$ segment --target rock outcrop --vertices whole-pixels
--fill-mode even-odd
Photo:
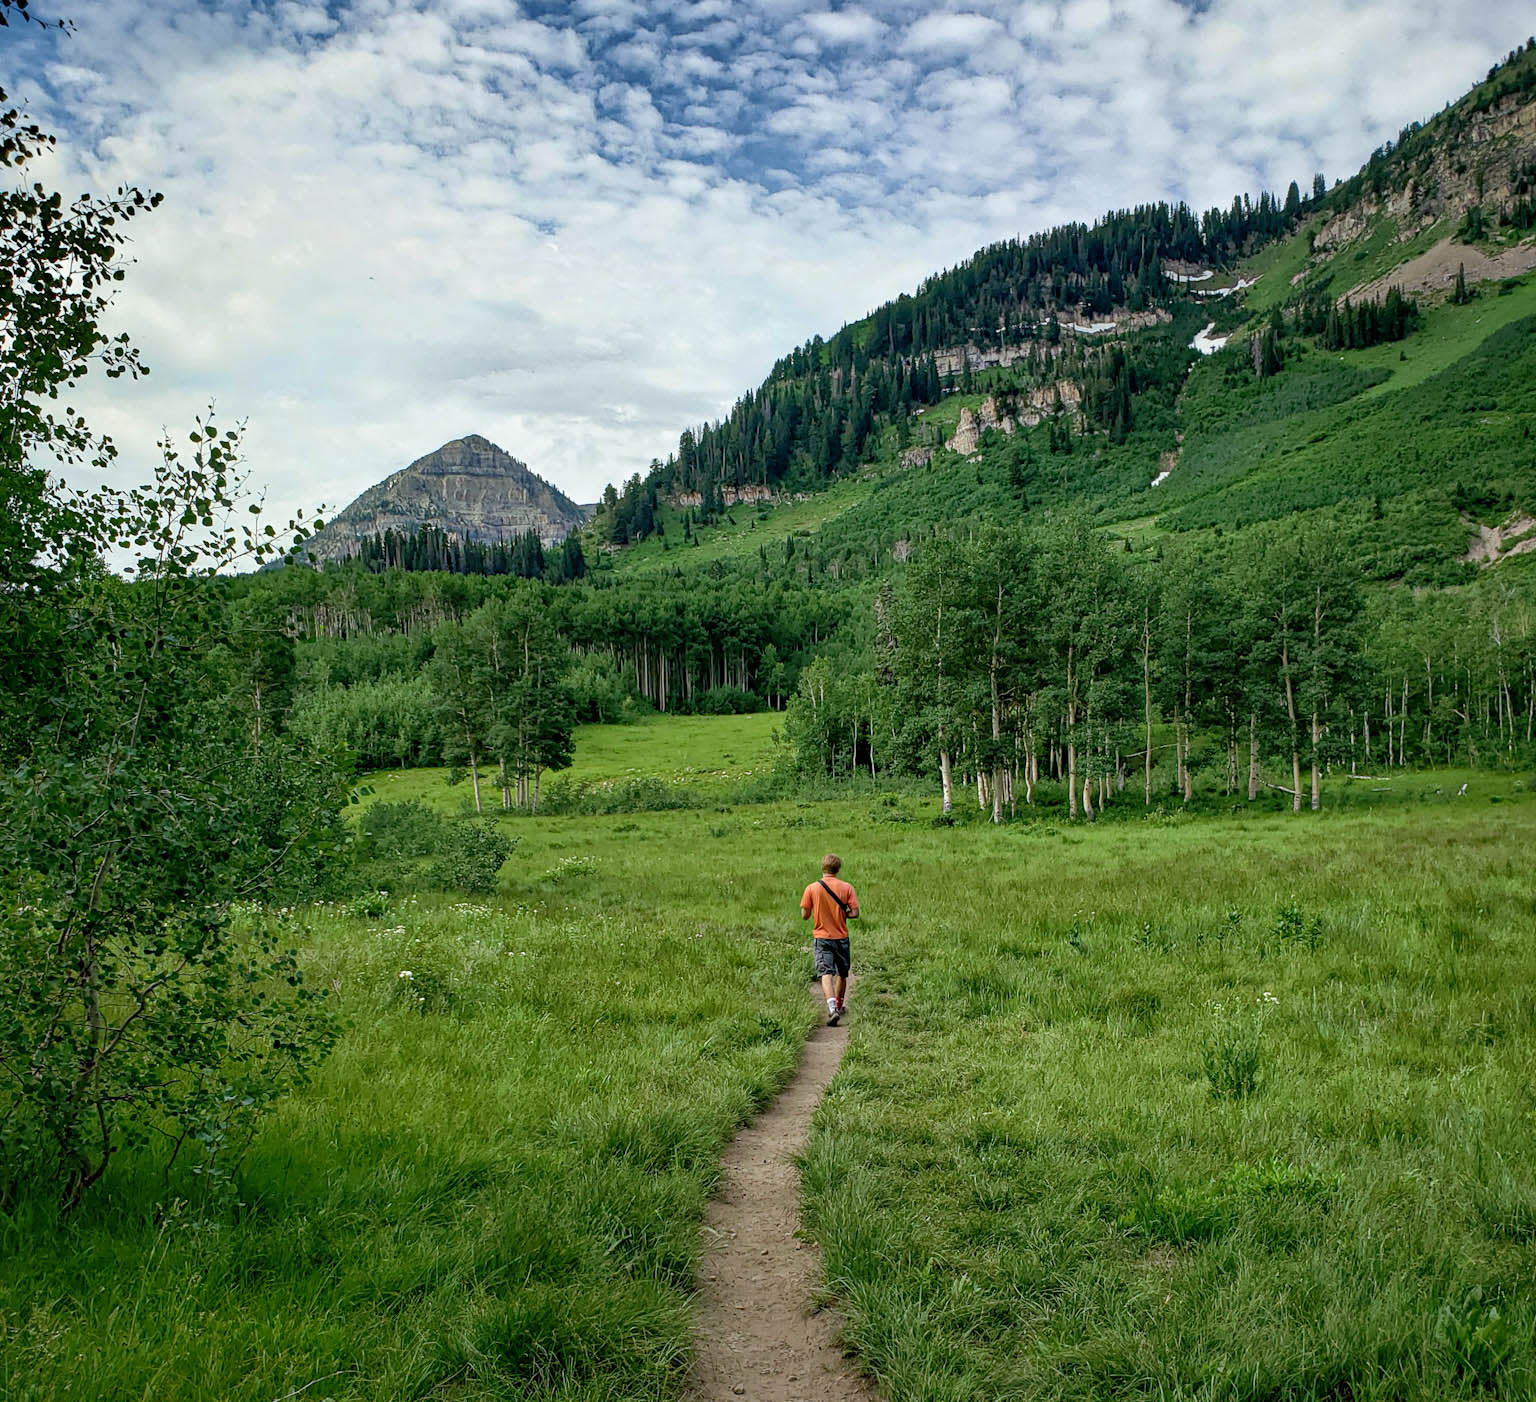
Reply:
[[[992,429],[1011,436],[1020,426],[1031,427],[1058,413],[1066,413],[1075,426],[1080,422],[1081,388],[1074,380],[1063,379],[1047,385],[1033,387],[1007,399],[1014,412],[1003,412],[993,396],[986,397],[974,412],[968,407],[961,408],[953,435],[942,444],[946,449],[968,457],[978,450],[982,434]],[[916,465],[917,459],[909,464],[904,454],[903,465]],[[907,450],[911,453],[926,450]]]
[[[1467,552],[1460,558],[1465,562],[1489,566],[1513,556],[1536,551],[1536,518],[1523,514],[1516,514],[1499,526],[1490,527],[1468,520],[1474,533]]]
[[[1414,161],[1401,185],[1367,197],[1330,217],[1313,240],[1314,261],[1324,261],[1372,232],[1381,216],[1396,223],[1396,239],[1403,244],[1443,219],[1458,219],[1470,208],[1477,205],[1492,222],[1526,195],[1536,157],[1536,105],[1527,94],[1510,94],[1484,109],[1465,116],[1455,108],[1438,120],[1447,124],[1445,138],[1428,145]]]
[[[585,520],[583,509],[498,446],[478,434],[451,441],[365,491],[306,543],[305,552],[316,563],[356,553],[360,540],[392,530],[411,534],[429,523],[460,539],[482,542],[505,541],[534,529],[546,546],[558,543]]]
[[[728,508],[740,503],[771,503],[781,498],[765,484],[748,483],[741,486],[723,486],[720,490],[721,504]],[[674,493],[667,498],[669,504],[680,509],[701,507],[703,503],[702,493],[695,491]]]

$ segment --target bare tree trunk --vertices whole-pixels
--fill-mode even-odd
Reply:
[[[1250,711],[1249,726],[1249,755],[1248,802],[1256,801],[1260,784],[1260,767],[1259,746],[1256,727],[1257,720],[1256,713]]]
[[[1300,813],[1301,803],[1301,774],[1299,758],[1298,733],[1298,721],[1295,703],[1293,684],[1288,665],[1288,645],[1282,643],[1282,666],[1285,677],[1285,691],[1291,738],[1292,772],[1293,776],[1292,799],[1293,812]]]
[[[998,607],[999,613],[998,631],[994,638],[994,645],[989,672],[991,711],[991,732],[993,744],[991,796],[992,800],[992,820],[995,825],[1000,825],[1002,818],[1003,789],[1005,769],[1002,765],[1001,752],[1001,717],[998,675],[998,651],[1001,639],[1001,590],[1000,586]]]
[[[1067,739],[1066,743],[1069,816],[1075,820],[1079,815],[1077,792],[1077,762],[1075,736],[1076,708],[1074,690],[1074,651],[1069,647],[1067,670]]]
[[[469,765],[472,779],[472,784],[476,813],[483,812],[477,764],[477,759],[474,747],[472,743],[468,748]]]
[[[952,781],[951,758],[948,749],[940,749],[941,784],[942,792],[942,813],[949,814],[952,810]]]
[[[1150,620],[1145,620],[1143,636],[1144,727],[1145,752],[1144,761],[1144,806],[1150,807],[1152,772],[1152,712],[1150,692]]]
[[[1430,667],[1430,659],[1425,655],[1424,660],[1424,753],[1426,758],[1435,740],[1435,668]]]
[[[1320,808],[1320,786],[1318,749],[1321,733],[1318,715],[1315,710],[1311,717],[1311,809],[1317,812]]]
[[[1174,727],[1174,740],[1176,771],[1176,787],[1182,793],[1184,789],[1184,765],[1183,732],[1180,709],[1175,701],[1173,721]]]

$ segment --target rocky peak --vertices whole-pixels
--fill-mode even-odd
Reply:
[[[473,434],[451,441],[394,473],[361,494],[308,542],[305,551],[312,560],[323,561],[354,553],[359,540],[390,530],[413,533],[428,523],[459,539],[483,542],[505,541],[534,529],[546,546],[559,542],[586,519],[582,509],[523,463],[481,435]]]

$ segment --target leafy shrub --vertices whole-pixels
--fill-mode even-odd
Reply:
[[[1437,1327],[1441,1344],[1455,1373],[1471,1382],[1492,1388],[1496,1386],[1499,1374],[1516,1349],[1517,1334],[1494,1300],[1485,1297],[1484,1287],[1474,1286],[1459,1298],[1446,1301],[1438,1312]]]
[[[434,764],[441,754],[438,722],[425,674],[361,680],[349,686],[326,684],[301,693],[289,717],[291,731],[325,752],[347,751],[361,770]]]
[[[441,969],[424,957],[412,957],[410,968],[402,968],[396,973],[393,985],[391,1001],[411,1011],[422,1014],[447,1012],[452,1008],[454,1000],[452,983]]]
[[[1213,1098],[1238,1100],[1254,1093],[1260,1084],[1262,1024],[1257,1018],[1223,1017],[1204,1040],[1202,1051],[1203,1066]]]
[[[425,878],[432,886],[442,889],[456,889],[478,895],[488,895],[495,891],[500,869],[517,845],[516,839],[508,838],[491,821],[462,820],[445,820],[448,830],[448,837],[438,859],[427,868]]]
[[[348,916],[373,920],[380,919],[387,913],[389,906],[389,893],[381,890],[361,894],[345,904],[342,911]]]
[[[414,800],[373,804],[363,815],[364,852],[376,871],[385,867],[392,875],[398,873],[400,863],[429,857],[435,859],[418,873],[420,881],[430,889],[459,890],[482,896],[494,892],[499,871],[516,846],[516,840],[505,836],[491,820],[447,817]]]
[[[679,809],[702,806],[706,800],[689,794],[679,786],[673,786],[656,777],[642,777],[611,783],[580,783],[562,777],[544,786],[539,811],[547,815],[564,816],[585,816]]]
[[[387,858],[412,858],[436,855],[443,847],[445,818],[415,799],[401,802],[376,802],[364,812],[360,824],[369,855]]]
[[[1282,944],[1300,945],[1314,952],[1321,946],[1323,929],[1321,917],[1313,916],[1309,921],[1299,906],[1293,902],[1278,911],[1273,933]]]
[[[628,724],[636,722],[641,716],[655,710],[649,701],[637,695],[617,664],[605,654],[588,654],[574,659],[566,679],[572,698],[576,719],[583,723]]]
[[[586,876],[596,871],[598,863],[590,857],[576,856],[568,856],[560,859],[556,866],[544,872],[542,879],[547,882],[552,882],[567,878]]]
[[[698,714],[713,715],[729,715],[754,713],[762,709],[762,702],[751,692],[732,686],[721,686],[708,689],[700,694],[693,703],[693,711]]]

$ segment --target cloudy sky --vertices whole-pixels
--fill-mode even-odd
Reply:
[[[114,312],[154,370],[139,386],[101,381],[76,398],[121,445],[124,477],[142,476],[162,426],[181,427],[212,400],[225,420],[246,419],[249,467],[275,509],[343,505],[366,486],[453,436],[484,433],[581,502],[669,451],[683,426],[717,416],[794,344],[837,327],[991,241],[1159,197],[1225,205],[1235,193],[1351,174],[1375,146],[1456,97],[1532,28],[1529,0],[938,0],[878,0],[838,6],[818,0],[33,0],[35,9],[73,17],[74,33],[0,30],[0,83],[61,136],[43,177],[69,192],[131,184],[164,192],[162,208],[135,226],[134,266]]]

